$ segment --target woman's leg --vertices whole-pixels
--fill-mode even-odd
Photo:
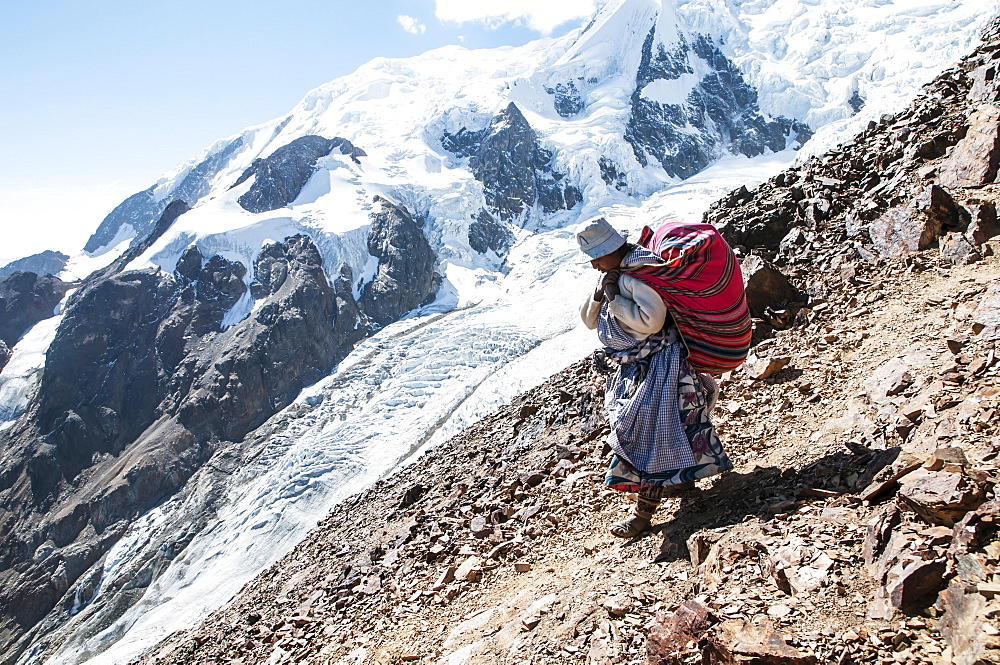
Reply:
[[[611,528],[612,535],[624,538],[632,538],[648,530],[651,525],[651,520],[662,499],[647,492],[640,492],[637,496],[636,503],[633,509],[633,517],[614,524]]]

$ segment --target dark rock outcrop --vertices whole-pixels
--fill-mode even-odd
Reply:
[[[0,339],[0,370],[2,370],[9,360],[11,356],[11,352],[8,346]]]
[[[626,191],[628,187],[627,176],[625,170],[619,170],[619,167],[611,160],[601,155],[598,161],[602,179],[608,186],[613,186],[620,191]]]
[[[855,115],[861,111],[864,107],[866,101],[860,94],[858,90],[855,90],[852,95],[848,102],[852,109],[853,113]]]
[[[546,213],[572,208],[582,200],[582,193],[574,186],[563,181],[565,176],[552,168],[552,153],[539,145],[536,133],[512,101],[506,108],[495,116],[486,130],[472,131],[463,128],[455,134],[446,133],[442,138],[442,147],[460,157],[469,157],[469,167],[477,180],[482,183],[487,206],[494,215],[505,222],[520,217],[537,204]]]
[[[15,272],[31,272],[41,275],[51,274],[55,275],[62,271],[70,256],[57,251],[45,250],[46,251],[13,261],[0,268],[0,277],[5,277]]]
[[[72,285],[50,275],[41,276],[32,272],[16,272],[0,279],[0,339],[9,347],[13,347],[21,336],[32,326],[39,321],[53,316],[56,307]]]
[[[185,251],[173,275],[155,271],[96,273],[70,307],[49,350],[37,399],[16,427],[0,434],[4,452],[0,467],[0,575],[4,580],[0,594],[0,651],[15,656],[26,643],[19,640],[46,615],[71,610],[72,598],[62,603],[69,587],[104,555],[132,520],[177,490],[219,448],[239,440],[287,404],[307,385],[325,375],[350,349],[335,338],[336,294],[326,280],[319,253],[307,236],[294,236],[268,250],[282,259],[284,280],[272,280],[256,313],[224,331],[221,318],[245,292],[243,265],[215,256],[204,259],[195,247]],[[122,598],[119,614],[135,601]],[[34,555],[40,546],[46,556]]]
[[[468,236],[470,247],[481,254],[491,250],[499,256],[504,256],[510,248],[514,238],[509,229],[502,223],[497,220],[486,210],[481,210],[479,214],[469,226]]]
[[[800,299],[800,295],[788,278],[777,269],[759,256],[752,255],[745,258],[741,263],[741,267],[748,306],[751,313],[755,318],[765,318],[765,308],[771,307],[776,309]]]
[[[197,246],[192,246],[187,249],[181,257],[175,270],[175,276],[185,283],[188,289],[187,300],[195,304],[191,323],[195,332],[200,335],[218,330],[227,311],[232,308],[248,289],[243,281],[247,269],[242,263],[229,261],[217,254],[205,262]]]
[[[191,169],[177,185],[157,198],[154,193],[156,186],[130,196],[106,216],[85,246],[85,251],[94,252],[109,244],[115,237],[123,226],[129,225],[133,228],[137,242],[144,238],[164,212],[168,204],[176,200],[183,200],[194,204],[210,191],[213,178],[229,164],[233,158],[245,148],[244,137],[238,137],[220,150],[210,155]]]
[[[559,83],[553,88],[546,88],[546,92],[554,96],[553,103],[556,111],[562,118],[570,118],[582,111],[585,105],[579,91],[573,81],[568,81],[565,83]]]
[[[372,214],[372,223],[368,240],[368,252],[379,259],[379,266],[375,278],[365,286],[359,302],[361,308],[369,318],[380,326],[384,326],[433,297],[439,284],[439,279],[434,271],[435,256],[421,228],[422,220],[414,219],[405,208],[396,205],[380,197],[376,197],[374,202],[381,205],[381,211]]]
[[[348,155],[356,164],[365,153],[346,139],[338,138],[327,139],[317,135],[307,135],[299,138],[279,148],[266,158],[258,158],[245,170],[233,186],[237,186],[253,176],[255,181],[248,191],[238,198],[240,205],[249,212],[258,213],[285,207],[294,201],[315,171],[317,161],[339,148],[341,154]]]
[[[641,61],[631,102],[632,111],[624,136],[632,146],[637,160],[644,166],[652,159],[659,162],[668,175],[686,178],[705,168],[726,150],[751,157],[770,151],[782,151],[791,144],[801,145],[813,134],[806,124],[783,117],[768,118],[761,114],[757,101],[757,93],[743,78],[741,73],[721,52],[710,36],[699,35],[691,45],[683,38],[670,52],[659,42],[654,50],[655,28],[649,33],[643,45]],[[660,80],[671,81],[696,72],[689,62],[692,57],[700,57],[713,71],[698,83],[682,103],[665,103],[648,98],[642,94],[647,85]]]

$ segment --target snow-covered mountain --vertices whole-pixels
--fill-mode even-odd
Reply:
[[[6,529],[0,547],[2,662],[125,662],[175,629],[194,623],[297,542],[331,506],[588,352],[595,342],[576,323],[577,298],[591,279],[576,253],[572,227],[597,212],[632,232],[668,212],[695,220],[723,192],[778,172],[802,153],[825,149],[908,101],[923,83],[969,50],[1000,4],[873,0],[614,0],[582,30],[520,47],[475,51],[450,46],[404,60],[378,59],[308,94],[290,114],[222,140],[110,212],[81,253],[69,259],[60,277],[73,285],[46,287],[48,309],[0,341],[12,348],[0,377],[0,481]]]

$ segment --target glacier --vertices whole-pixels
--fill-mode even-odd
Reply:
[[[309,235],[320,250],[329,277],[344,263],[363,281],[375,272],[366,244],[374,196],[383,196],[420,216],[445,280],[436,299],[364,341],[327,377],[312,386],[262,428],[268,436],[247,437],[232,467],[203,469],[177,494],[138,520],[92,573],[98,592],[51,636],[64,642],[47,663],[126,663],[177,629],[191,627],[301,540],[331,507],[593,350],[597,340],[578,324],[578,304],[595,278],[576,250],[571,229],[582,219],[599,213],[633,236],[668,213],[693,221],[717,198],[740,185],[760,182],[795,162],[844,140],[881,115],[904,107],[921,86],[972,48],[980,27],[1000,9],[1000,3],[890,2],[886,0],[611,0],[582,30],[521,46],[479,51],[452,46],[407,59],[378,59],[307,94],[291,113],[217,142],[198,158],[168,173],[150,189],[150,200],[165,205],[182,189],[199,195],[192,208],[128,267],[171,271],[188,246],[250,266],[263,245],[301,232]],[[654,163],[642,167],[624,136],[643,42],[652,31],[660,44],[676,44],[683,35],[709,34],[757,92],[762,113],[804,120],[817,132],[802,150],[771,153],[752,158],[728,154],[686,181],[668,175]],[[553,155],[553,167],[579,186],[584,200],[572,209],[546,214],[534,208],[510,226],[515,241],[506,256],[474,251],[468,239],[468,223],[484,206],[483,185],[469,172],[467,160],[446,151],[439,140],[447,132],[483,128],[508,103],[514,102]],[[250,214],[236,202],[252,183],[229,188],[253,161],[306,134],[345,138],[368,153],[358,163],[340,153],[326,156],[296,199],[279,210]],[[184,543],[176,557],[151,583],[140,601],[97,633],[79,630],[85,621],[99,625],[102,582],[141,574],[130,561],[168,537]],[[58,319],[48,319],[14,347],[5,402],[12,414],[23,407]],[[139,226],[108,226],[105,244],[71,258],[63,278],[81,277],[124,253]],[[642,94],[662,104],[684,99],[696,81],[685,78],[648,84]],[[572,80],[582,102],[581,110],[567,117],[559,112],[549,91]],[[629,176],[624,192],[602,177],[601,158],[617,163]],[[225,317],[229,326],[252,312],[253,299],[245,296]],[[209,504],[213,515],[185,530],[185,517]],[[27,651],[19,663],[42,662],[40,651]],[[857,113],[849,102],[856,94],[866,102]]]

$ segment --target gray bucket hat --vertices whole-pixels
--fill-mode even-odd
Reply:
[[[626,243],[626,239],[608,223],[604,217],[597,217],[584,222],[577,229],[576,237],[581,250],[584,254],[593,259],[612,253]]]

